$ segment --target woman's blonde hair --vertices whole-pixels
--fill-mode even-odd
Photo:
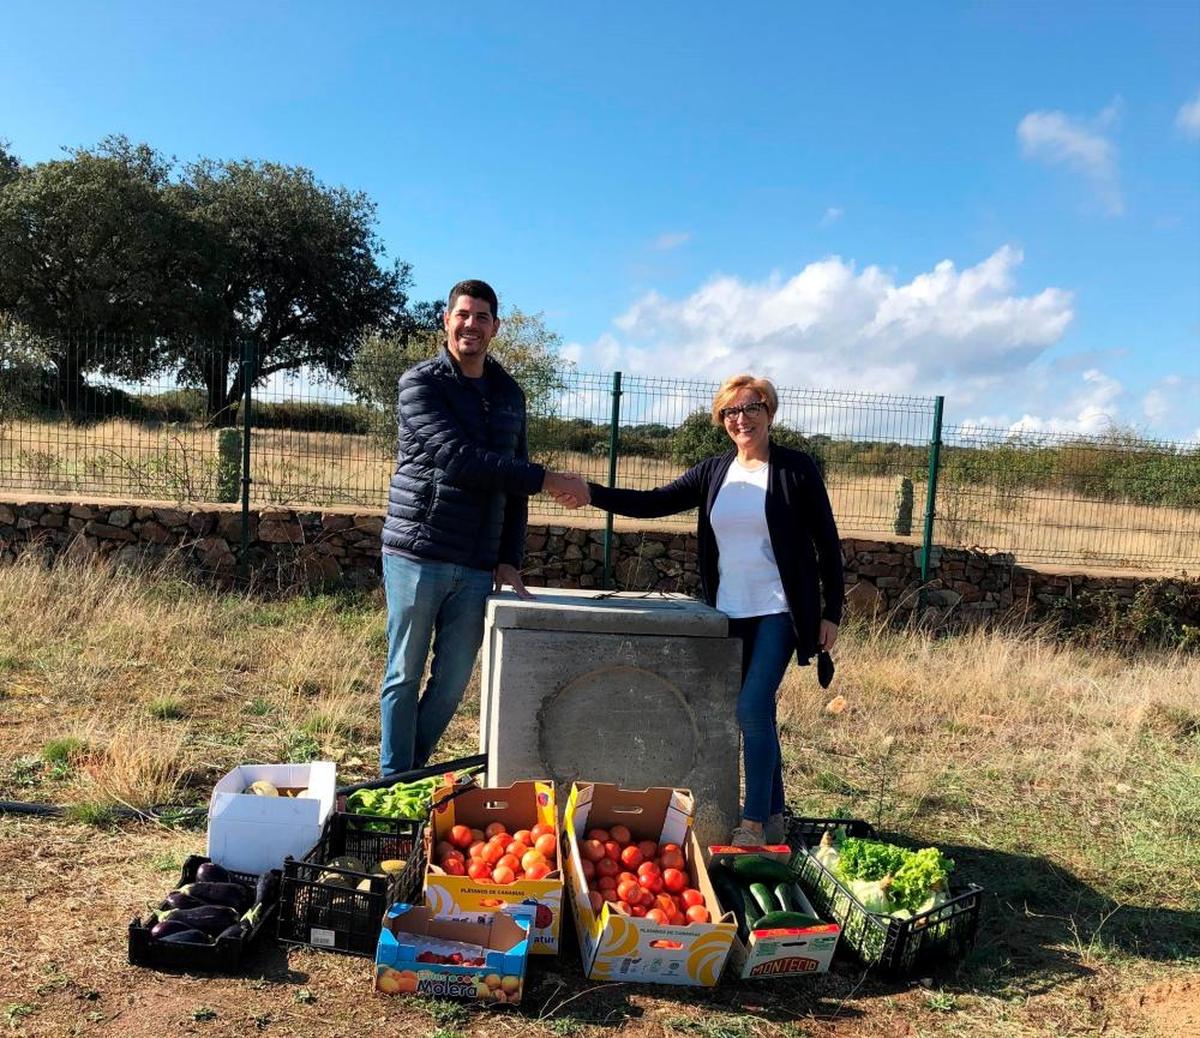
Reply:
[[[712,425],[723,428],[724,423],[720,415],[721,410],[730,405],[734,397],[743,389],[749,389],[755,391],[766,406],[769,417],[773,420],[778,407],[778,397],[774,386],[769,380],[746,374],[738,374],[725,380],[715,394],[712,405]]]

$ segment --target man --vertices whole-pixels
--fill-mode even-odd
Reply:
[[[398,448],[383,534],[383,574],[388,606],[388,660],[381,693],[381,773],[386,776],[425,765],[462,698],[482,638],[486,597],[507,583],[522,598],[530,598],[521,578],[528,496],[537,492],[581,496],[587,491],[581,478],[548,471],[527,458],[525,402],[521,389],[487,350],[500,325],[495,291],[483,281],[466,280],[452,287],[444,317],[446,344],[439,356],[415,365],[399,379]],[[417,696],[432,638],[433,658],[424,694]]]

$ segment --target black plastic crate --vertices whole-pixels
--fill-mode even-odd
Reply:
[[[172,944],[154,940],[150,934],[153,919],[144,924],[139,916],[128,927],[128,961],[133,965],[155,968],[234,973],[239,971],[252,946],[261,938],[269,937],[271,932],[267,924],[272,921],[279,904],[279,870],[271,870],[276,876],[274,887],[264,903],[264,908],[254,927],[247,933],[235,938],[218,938],[210,945]],[[182,868],[179,886],[194,882],[199,867],[211,859],[193,854],[186,860]],[[232,879],[247,885],[254,891],[259,879],[257,875],[227,869]]]
[[[840,947],[850,949],[863,964],[878,968],[881,972],[898,976],[953,963],[964,957],[974,945],[978,930],[983,891],[979,886],[951,884],[951,896],[943,905],[905,920],[869,913],[843,883],[806,850],[817,844],[824,832],[842,827],[849,837],[878,838],[872,825],[862,820],[822,818],[790,818],[787,843],[797,850],[790,861],[807,896],[818,913],[839,923],[842,928]]]
[[[361,956],[374,957],[385,910],[398,901],[412,901],[414,892],[419,894],[422,872],[420,866],[421,822],[339,812],[332,812],[319,842],[299,861],[288,857],[284,863],[278,929],[280,941]],[[347,854],[359,858],[365,866],[385,859],[404,859],[407,867],[396,876],[382,876],[339,868],[330,868],[324,863]],[[346,885],[321,882],[322,874],[335,873]]]

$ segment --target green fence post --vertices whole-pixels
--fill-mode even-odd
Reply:
[[[616,486],[619,445],[619,431],[621,384],[622,376],[620,370],[613,373],[611,396],[612,401],[610,426],[608,487]],[[603,544],[603,586],[607,589],[613,587],[612,556],[613,513],[607,512]]]
[[[936,496],[939,471],[944,396],[936,396],[930,444],[930,457],[928,474],[922,550],[921,557],[921,580],[923,586],[927,584],[932,546],[933,526],[936,510]]]
[[[255,351],[253,338],[247,337],[242,340],[240,371],[243,382],[242,389],[243,428],[242,447],[241,542],[239,558],[239,579],[245,586],[249,581],[250,507],[251,465],[251,421],[252,387],[255,365]]]

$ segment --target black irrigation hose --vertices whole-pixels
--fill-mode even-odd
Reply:
[[[451,771],[457,772],[487,766],[487,754],[478,754],[458,759],[429,765],[422,768],[338,788],[336,792],[338,796],[348,795],[359,790],[381,788],[401,782],[415,781]],[[158,822],[169,816],[174,823],[200,821],[208,814],[205,807],[173,807],[157,805],[145,811],[118,805],[111,809],[111,815],[119,819]],[[30,802],[0,800],[0,814],[27,815],[37,817],[63,817],[70,808],[59,805]]]

